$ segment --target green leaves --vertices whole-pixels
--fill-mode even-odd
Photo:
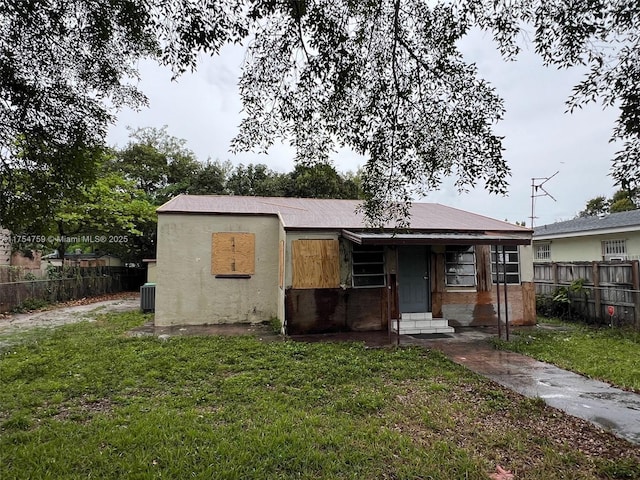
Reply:
[[[439,186],[445,177],[455,174],[460,190],[483,182],[490,191],[505,192],[509,170],[502,157],[501,139],[491,132],[492,125],[502,117],[503,105],[491,87],[478,78],[475,67],[464,63],[455,43],[468,28],[450,4],[442,3],[432,7],[420,2],[383,1],[373,5],[356,2],[319,2],[307,1],[300,15],[294,15],[284,6],[265,12],[250,44],[240,83],[240,90],[246,114],[234,143],[236,149],[267,148],[278,138],[287,139],[297,150],[296,160],[302,164],[326,163],[337,146],[346,146],[369,157],[363,172],[363,184],[367,197],[365,209],[373,223],[406,219],[406,209],[396,205]]]
[[[0,8],[0,124],[0,175],[2,179],[0,201],[0,217],[5,225],[14,220],[15,211],[21,209],[31,216],[30,197],[42,197],[50,202],[38,202],[40,215],[46,216],[57,199],[74,190],[74,186],[93,175],[95,163],[87,153],[101,146],[114,109],[126,104],[135,107],[144,104],[143,96],[124,81],[126,77],[135,78],[134,60],[152,54],[155,48],[153,38],[148,31],[148,17],[140,2],[129,0],[112,0],[105,2],[4,2]],[[20,174],[28,175],[30,182],[23,181]],[[22,197],[15,194],[20,189]]]
[[[302,165],[328,164],[336,148],[347,146],[368,158],[361,181],[366,193],[365,210],[373,224],[408,222],[406,202],[439,187],[444,179],[452,177],[461,191],[481,185],[491,192],[505,193],[510,171],[502,156],[502,139],[492,131],[505,112],[503,103],[493,88],[462,57],[456,44],[473,25],[491,31],[505,58],[516,58],[520,39],[533,27],[535,48],[545,63],[559,67],[585,66],[589,71],[566,102],[570,111],[592,101],[621,108],[611,139],[622,144],[612,163],[612,176],[623,188],[636,188],[640,172],[640,103],[637,92],[640,60],[640,9],[636,2],[590,1],[578,2],[522,0],[514,2],[447,0],[432,2],[409,0],[352,1],[196,0],[116,0],[72,2],[4,2],[0,7],[0,172],[0,217],[6,222],[33,199],[42,197],[34,211],[50,212],[55,200],[93,173],[95,164],[84,153],[102,145],[106,129],[120,106],[144,106],[145,98],[135,87],[137,61],[148,56],[172,67],[176,75],[196,67],[199,53],[216,54],[225,44],[247,42],[247,55],[239,84],[245,115],[233,145],[236,150],[265,150],[282,138],[296,148],[296,160]],[[174,181],[166,175],[139,186],[146,190],[161,182],[174,185],[168,195],[186,191],[178,175]],[[159,157],[143,148],[135,154],[155,169]]]

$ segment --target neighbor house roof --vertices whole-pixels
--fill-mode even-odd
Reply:
[[[399,233],[369,233],[363,236],[363,231],[367,231],[364,215],[356,209],[362,201],[354,200],[322,199],[275,197],[208,196],[179,195],[157,209],[158,214],[247,215],[276,215],[280,218],[284,228],[289,230],[310,229],[322,230],[327,229],[340,230],[355,241],[369,243],[384,241],[388,243],[392,241],[399,242],[401,238]],[[466,234],[465,238],[468,243],[504,243],[529,244],[531,239],[531,230],[491,218],[435,203],[413,203],[411,208],[410,233],[403,234],[413,236],[404,238],[403,243],[422,242],[434,242],[434,232],[444,239],[456,235]],[[394,241],[383,236],[393,235]],[[392,232],[393,224],[386,227]],[[415,236],[420,233],[422,237]]]
[[[602,216],[579,217],[572,220],[536,227],[535,226],[533,239],[536,240],[594,235],[617,233],[640,230],[640,210],[633,210],[624,212],[614,213]]]

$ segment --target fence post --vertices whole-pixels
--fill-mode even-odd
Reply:
[[[636,260],[631,261],[632,277],[632,285],[633,292],[632,294],[634,306],[635,328],[640,331],[640,261]]]
[[[600,275],[599,262],[593,260],[592,265],[592,279],[594,287],[594,314],[596,323],[601,324],[602,322],[602,311],[601,302],[602,294],[599,287],[600,285]],[[586,307],[588,313],[588,304]]]

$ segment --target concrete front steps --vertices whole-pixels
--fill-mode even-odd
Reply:
[[[448,333],[454,333],[454,328],[449,326],[446,319],[439,318],[433,319],[430,311],[425,313],[402,313],[400,323],[400,335],[404,334],[408,335],[417,334]],[[397,330],[397,324],[393,320],[392,329],[395,333]]]

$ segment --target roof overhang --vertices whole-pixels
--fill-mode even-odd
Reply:
[[[531,245],[531,233],[498,232],[428,232],[402,233],[384,232],[380,233],[368,232],[356,232],[348,230],[342,230],[342,236],[354,243],[364,245],[475,245]]]
[[[538,241],[569,238],[588,237],[592,237],[602,235],[607,235],[638,232],[640,227],[636,225],[637,226],[627,226],[614,228],[585,230],[574,232],[567,232],[545,233],[543,229],[541,229],[534,234],[533,240]]]

